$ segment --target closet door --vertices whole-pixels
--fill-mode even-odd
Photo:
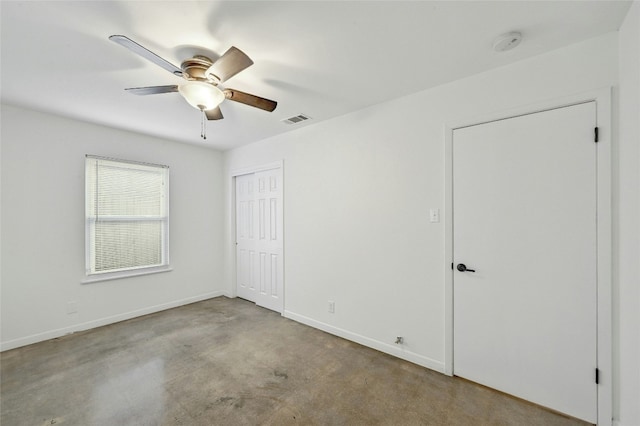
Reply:
[[[236,219],[237,251],[237,296],[252,301],[261,306],[282,313],[284,308],[283,293],[283,213],[282,190],[282,168],[277,168],[236,177]]]

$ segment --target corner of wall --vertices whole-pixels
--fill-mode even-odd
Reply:
[[[614,309],[614,327],[615,333],[614,350],[616,354],[616,370],[614,380],[614,424],[621,426],[640,425],[640,332],[640,289],[638,285],[640,249],[640,194],[637,189],[640,185],[640,148],[637,143],[640,138],[640,1],[636,0],[632,4],[619,31],[619,52],[618,131],[617,147],[614,204],[614,235],[616,239],[614,246],[614,281],[617,293]]]

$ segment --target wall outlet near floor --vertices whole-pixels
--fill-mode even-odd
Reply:
[[[429,212],[429,218],[431,223],[436,223],[440,222],[440,210],[437,208],[431,208]]]
[[[335,302],[333,301],[328,301],[328,312],[331,313],[335,313]]]
[[[75,301],[69,301],[67,304],[67,314],[73,314],[78,312],[77,302]]]

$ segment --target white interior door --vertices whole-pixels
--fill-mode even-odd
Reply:
[[[255,302],[256,300],[256,292],[254,270],[254,266],[256,258],[256,247],[257,245],[255,231],[255,177],[252,173],[236,177],[236,232],[237,296]]]
[[[596,231],[596,146],[593,133],[596,121],[595,102],[581,104],[454,130],[453,137],[454,320],[454,374],[593,423],[597,422],[596,347],[597,320]],[[457,269],[463,263],[468,269],[465,273]]]
[[[236,226],[237,296],[252,301],[258,305],[282,313],[283,309],[283,262],[282,169],[278,168],[236,177]]]

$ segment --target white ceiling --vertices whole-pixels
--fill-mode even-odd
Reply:
[[[1,1],[1,94],[2,102],[156,136],[221,149],[229,149],[500,66],[618,29],[631,3],[603,0],[599,1],[316,1],[98,1]],[[179,84],[182,80],[107,39],[112,34],[124,34],[176,65],[197,53],[216,58],[234,44],[256,62],[223,85],[279,101],[273,114],[226,100],[221,106],[226,119],[207,123],[207,141],[200,139],[200,113],[175,93],[136,97],[122,90],[127,87]],[[492,42],[497,35],[514,30],[521,31],[525,38],[517,49],[503,53],[493,53]],[[280,121],[303,112],[314,119],[294,126]]]

